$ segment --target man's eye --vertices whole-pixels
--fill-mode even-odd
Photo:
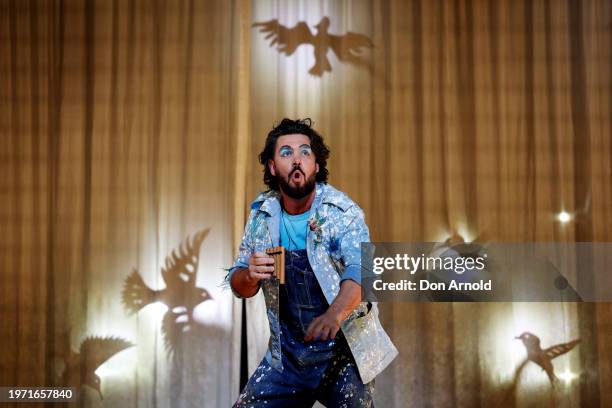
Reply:
[[[284,149],[280,151],[280,156],[283,157],[290,157],[292,155],[292,151],[291,151],[287,149]]]
[[[304,156],[310,156],[312,152],[310,148],[305,148],[301,150],[301,154]]]

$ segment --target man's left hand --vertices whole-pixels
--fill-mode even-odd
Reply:
[[[330,339],[335,339],[336,335],[340,328],[340,324],[342,320],[340,315],[329,310],[325,313],[315,318],[310,324],[306,332],[304,339],[306,341],[318,340],[323,341]]]
[[[352,280],[344,280],[341,284],[339,293],[330,306],[324,314],[314,319],[310,324],[306,332],[304,341],[319,340],[325,341],[329,339],[334,339],[340,328],[340,323],[350,315],[350,314],[360,302],[361,296],[361,285]]]

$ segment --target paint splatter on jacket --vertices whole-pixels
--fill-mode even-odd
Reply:
[[[338,294],[341,282],[349,278],[361,284],[361,242],[370,242],[369,233],[362,210],[345,194],[328,184],[317,183],[315,197],[312,205],[307,236],[307,251],[309,261],[328,303],[331,304]],[[363,382],[368,383],[378,375],[399,353],[380,324],[377,305],[363,302],[340,325],[358,367]],[[259,195],[251,204],[251,210],[237,257],[227,276],[228,285],[232,274],[238,269],[248,267],[248,260],[254,251],[265,252],[266,248],[279,245],[279,227],[281,206],[278,192],[268,191]],[[264,294],[271,333],[266,358],[272,367],[280,371],[283,369],[281,357],[279,314],[279,291],[278,280],[271,279],[259,282]]]

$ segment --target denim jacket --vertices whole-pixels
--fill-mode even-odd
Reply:
[[[309,261],[328,303],[331,304],[339,292],[341,281],[348,279],[361,283],[361,242],[369,242],[369,233],[362,210],[346,195],[328,184],[317,183],[315,197],[312,205],[307,234],[307,251]],[[370,382],[395,358],[398,352],[379,322],[377,305],[363,302],[342,322],[341,327],[357,365],[363,384]],[[248,261],[252,253],[256,251],[265,252],[266,248],[280,245],[279,228],[281,206],[278,192],[270,190],[261,194],[253,201],[238,255],[227,277],[228,284],[232,274],[238,269],[248,267]],[[279,314],[279,284],[277,279],[259,281],[264,294],[270,328],[270,336],[266,358],[272,367],[280,371],[283,369],[281,357]]]

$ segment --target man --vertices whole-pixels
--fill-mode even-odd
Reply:
[[[310,119],[298,120],[283,119],[268,135],[259,159],[264,168],[264,181],[270,189],[257,197],[253,202],[237,258],[226,279],[237,297],[252,297],[262,288],[264,293],[271,334],[267,353],[235,403],[235,407],[311,407],[317,400],[329,407],[373,407],[374,377],[386,367],[398,353],[379,323],[376,304],[361,302],[360,242],[369,242],[369,234],[362,210],[343,193],[327,184],[328,171],[326,167],[329,151],[320,135],[312,128]],[[280,245],[285,247],[285,285],[273,277],[274,259],[265,253],[265,249]]]

